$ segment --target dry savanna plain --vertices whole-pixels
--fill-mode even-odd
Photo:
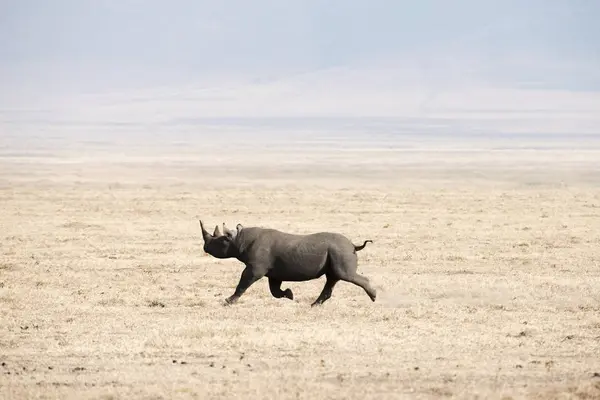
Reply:
[[[0,398],[123,399],[388,399],[395,398],[600,399],[600,143],[597,139],[565,140],[462,141],[353,137],[232,140],[229,134],[206,137],[140,139],[124,134],[105,141],[4,137],[0,154]],[[239,261],[215,259],[203,252],[198,218],[212,228],[218,224],[270,227],[294,233],[336,231],[346,235],[356,244],[373,239],[358,255],[360,273],[368,277],[378,292],[373,303],[361,288],[341,281],[323,306],[311,308],[326,279],[282,284],[294,290],[294,301],[271,297],[266,279],[259,280],[231,307],[222,303],[233,292],[243,268]]]

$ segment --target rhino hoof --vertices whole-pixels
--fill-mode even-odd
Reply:
[[[285,290],[284,295],[287,299],[293,300],[294,299],[293,292],[289,288]]]
[[[223,306],[229,306],[233,304],[237,299],[229,297],[230,298],[226,298],[223,303]]]

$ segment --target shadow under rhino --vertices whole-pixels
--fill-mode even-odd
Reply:
[[[357,253],[373,240],[365,240],[362,245],[356,246],[347,238],[339,233],[323,232],[304,235],[292,234],[268,228],[252,227],[244,227],[239,223],[234,231],[230,231],[223,222],[223,234],[217,225],[212,235],[205,230],[202,220],[199,220],[204,242],[203,250],[213,257],[221,259],[236,258],[246,266],[242,273],[234,294],[226,299],[226,304],[231,304],[237,301],[252,284],[264,277],[268,278],[270,291],[275,298],[285,298],[293,300],[292,289],[281,290],[282,281],[306,281],[326,276],[326,283],[321,293],[311,306],[320,305],[331,297],[333,288],[340,280],[349,282],[363,288],[373,302],[376,298],[376,291],[370,284],[367,278],[357,273]]]

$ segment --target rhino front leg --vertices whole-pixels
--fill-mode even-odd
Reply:
[[[233,295],[232,295],[225,300],[226,305],[234,304],[244,293],[251,285],[264,276],[264,274],[258,273],[255,269],[250,266],[246,266],[242,273],[238,284]]]
[[[269,282],[269,287],[272,295],[276,298],[280,298],[284,297],[288,299],[293,300],[293,294],[291,290],[289,288],[284,291],[281,288],[282,281],[280,280],[275,279],[271,278],[268,278]]]

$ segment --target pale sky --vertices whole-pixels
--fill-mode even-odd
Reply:
[[[82,95],[112,106],[105,116],[117,111],[119,101],[144,96],[148,101],[198,98],[202,89],[202,116],[252,114],[258,98],[262,113],[288,113],[292,110],[315,107],[315,98],[325,99],[316,112],[335,114],[352,113],[369,107],[386,115],[396,113],[393,103],[416,110],[434,104],[431,99],[449,91],[460,95],[489,88],[504,91],[507,104],[513,104],[509,90],[552,90],[550,97],[567,94],[552,105],[569,103],[569,107],[593,108],[598,104],[589,98],[600,92],[600,2],[589,0],[454,0],[403,1],[399,0],[265,0],[177,1],[137,0],[94,1],[90,0],[1,0],[0,5],[0,107],[4,109],[79,103]],[[217,105],[211,101],[214,112],[206,108],[208,98],[223,100]],[[180,104],[170,106],[175,110],[183,110]]]

